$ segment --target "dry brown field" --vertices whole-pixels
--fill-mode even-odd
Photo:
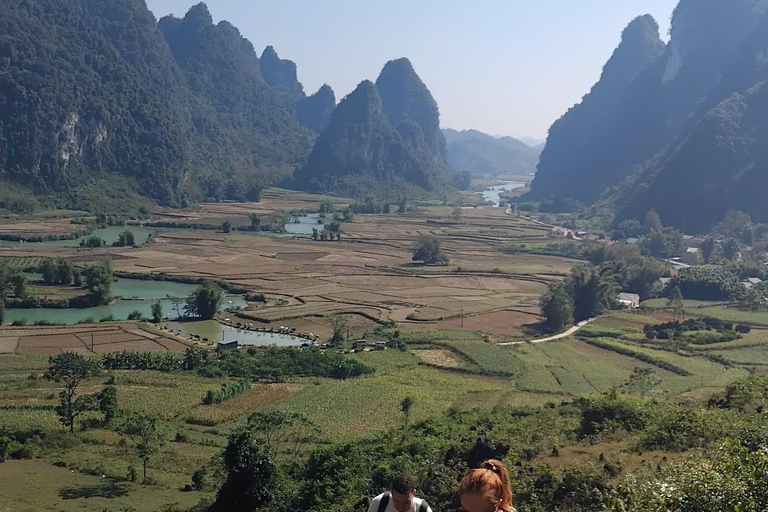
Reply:
[[[89,354],[99,354],[122,351],[155,352],[165,351],[182,352],[188,347],[177,341],[145,331],[134,324],[101,324],[96,325],[65,327],[32,326],[28,327],[10,327],[0,328],[0,353],[15,353],[25,355],[54,355],[67,351]]]
[[[354,331],[385,322],[426,327],[459,327],[463,315],[465,328],[497,334],[520,335],[521,326],[538,321],[538,299],[549,283],[566,275],[575,261],[557,257],[507,253],[503,250],[512,243],[549,243],[549,227],[508,213],[503,208],[465,208],[457,218],[454,208],[434,206],[403,214],[379,215],[356,215],[353,222],[343,224],[343,240],[331,242],[312,241],[311,237],[278,237],[241,232],[226,234],[209,231],[182,231],[162,233],[151,243],[134,248],[105,248],[97,250],[70,248],[1,248],[0,256],[36,256],[55,255],[81,262],[108,257],[116,270],[222,279],[288,302],[285,306],[244,310],[242,316],[272,327],[291,319],[293,325],[307,323],[306,330],[320,333],[328,331],[328,317],[336,313],[350,314],[355,321],[367,321]],[[256,203],[203,204],[194,210],[161,213],[167,219],[173,217],[182,222],[213,224],[227,219],[235,225],[246,224],[251,213],[268,214],[277,210],[316,210],[324,197],[281,192]],[[438,236],[451,262],[446,266],[421,266],[411,262],[413,240],[421,233]]]

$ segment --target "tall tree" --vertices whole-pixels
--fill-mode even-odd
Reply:
[[[212,319],[218,312],[223,296],[223,291],[218,285],[212,282],[206,282],[193,291],[187,298],[185,308],[186,313],[191,316],[197,316],[206,319]]]
[[[618,291],[616,284],[610,276],[610,272],[601,272],[592,265],[580,265],[572,269],[571,274],[566,284],[566,288],[574,303],[574,318],[577,322],[596,317],[615,304]]]
[[[122,435],[128,438],[134,445],[138,458],[142,461],[143,469],[143,479],[146,484],[147,480],[147,465],[152,456],[158,453],[167,441],[160,420],[157,416],[148,414],[128,414],[123,417],[121,422],[117,427],[117,431]]]
[[[701,249],[704,262],[708,264],[712,261],[713,256],[717,247],[717,241],[712,237],[708,237],[701,243]]]
[[[545,319],[545,325],[547,329],[553,332],[558,332],[562,330],[573,322],[574,314],[574,303],[567,291],[563,283],[555,283],[550,286],[540,299],[540,306]]]
[[[653,209],[646,214],[645,220],[645,224],[646,228],[650,231],[659,231],[663,229],[663,226],[659,214]]]
[[[675,286],[672,290],[668,299],[666,307],[672,311],[673,315],[673,320],[682,319],[685,314],[684,302],[683,296],[679,286]]]
[[[400,409],[403,414],[404,424],[406,426],[408,426],[412,409],[415,402],[412,397],[408,396],[403,399],[400,404]]]
[[[231,434],[223,456],[224,466],[227,474],[226,479],[219,492],[216,501],[212,507],[214,512],[251,512],[269,505],[273,498],[277,477],[277,473],[273,459],[262,445],[258,443],[258,438],[251,429],[246,428],[237,430]]]
[[[60,405],[56,407],[56,411],[62,423],[70,432],[74,431],[75,419],[83,412],[94,409],[94,404],[88,395],[76,397],[76,392],[82,381],[98,371],[97,364],[81,355],[70,352],[66,352],[49,358],[49,366],[45,376],[49,380],[64,383],[65,388],[59,395]]]
[[[151,309],[152,319],[154,323],[158,323],[162,321],[163,315],[163,309],[161,301],[157,301],[151,305]]]

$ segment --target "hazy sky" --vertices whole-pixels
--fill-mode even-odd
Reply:
[[[496,135],[544,137],[551,123],[580,99],[599,77],[602,67],[620,40],[621,31],[635,16],[650,13],[657,19],[666,40],[675,0],[390,0],[383,2],[366,0],[209,0],[207,4],[216,22],[225,18],[239,28],[260,53],[266,45],[274,45],[280,56],[297,62],[299,77],[309,95],[326,82],[333,87],[339,100],[364,79],[374,80],[387,60],[407,56],[440,104],[442,126],[460,129],[474,128]],[[146,0],[150,8],[158,18],[170,13],[182,17],[195,0]]]

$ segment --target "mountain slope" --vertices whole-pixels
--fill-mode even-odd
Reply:
[[[352,196],[377,195],[394,199],[403,195],[438,194],[448,189],[456,176],[445,161],[445,139],[439,129],[439,113],[436,102],[407,59],[388,62],[375,85],[369,81],[364,81],[336,107],[327,126],[318,138],[306,165],[293,174],[297,186],[315,191],[336,192]]]
[[[768,98],[768,14],[766,14],[740,49],[721,81],[702,103],[701,111],[705,112],[700,120],[680,142],[651,162],[638,178],[627,183],[616,202],[621,206],[617,218],[642,217],[649,208],[656,208],[665,224],[676,226],[690,232],[703,232],[720,221],[728,210],[735,209],[747,212],[757,221],[768,222],[768,205],[763,197],[768,184]]]
[[[321,133],[327,126],[330,121],[333,112],[336,106],[336,101],[335,94],[332,88],[327,85],[323,85],[316,93],[297,102],[296,107],[298,119],[304,126],[317,133]]]
[[[657,27],[650,17],[639,17],[625,30],[621,44],[607,65],[601,80],[583,101],[552,126],[533,187],[532,199],[554,195],[568,195],[585,202],[593,202],[609,187],[616,185],[633,172],[633,167],[641,165],[687,134],[701,117],[700,106],[718,83],[768,4],[765,0],[682,0],[673,14],[670,43],[665,49],[658,38]]]
[[[305,94],[302,86],[297,77],[297,66],[293,61],[280,59],[274,47],[268,46],[263,52],[259,62],[262,74],[269,85],[292,101],[297,101],[304,98]]]
[[[392,126],[398,130],[405,140],[418,150],[428,152],[438,161],[446,161],[446,143],[443,134],[440,130],[439,111],[437,103],[427,87],[417,74],[409,60],[404,58],[387,62],[376,81],[376,88],[381,98],[383,111]]]
[[[42,196],[46,204],[99,210],[117,207],[137,208],[136,194],[144,194],[164,204],[177,205],[194,199],[256,198],[260,189],[306,161],[314,135],[299,124],[293,104],[266,82],[252,45],[227,21],[214,25],[205,4],[195,5],[182,20],[170,17],[157,22],[142,0],[8,0],[0,4],[0,182],[17,184]]]
[[[178,64],[184,72],[194,99],[193,123],[199,136],[200,160],[208,164],[192,183],[197,184],[203,197],[257,198],[259,191],[269,180],[268,174],[283,167],[285,173],[304,161],[310,150],[311,135],[300,126],[291,109],[286,106],[283,98],[262,77],[262,67],[250,42],[241,36],[238,30],[224,20],[215,26],[206,5],[200,4],[191,8],[182,20],[169,16],[160,20],[159,25]]]
[[[129,186],[163,202],[175,203],[183,196],[182,181],[191,153],[189,138],[191,130],[184,79],[175,67],[172,56],[151,15],[141,0],[41,0],[37,2],[8,0],[0,4],[0,166],[0,178],[28,187],[40,194],[56,194],[63,203],[77,193],[78,188],[110,180],[118,174],[130,181]]]
[[[525,175],[535,172],[543,146],[532,147],[516,139],[509,137],[496,138],[475,130],[458,131],[447,129],[443,130],[447,143],[447,160],[450,166],[459,171],[468,171],[474,174],[494,175],[501,174],[516,174]]]
[[[532,188],[531,196],[542,198],[550,195],[567,194],[581,200],[594,200],[609,183],[616,179],[615,172],[617,168],[629,167],[649,154],[644,147],[627,147],[625,140],[643,135],[641,131],[630,133],[621,128],[622,121],[617,112],[617,105],[621,105],[628,117],[635,119],[642,114],[631,96],[631,86],[641,73],[659,59],[664,51],[664,45],[659,36],[657,23],[650,15],[636,18],[623,32],[620,44],[605,66],[600,80],[583,99],[581,103],[573,107],[551,127]],[[649,145],[658,144],[654,139]]]

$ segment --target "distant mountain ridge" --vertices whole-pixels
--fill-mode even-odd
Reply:
[[[295,185],[315,191],[334,192],[355,196],[376,194],[395,199],[400,195],[441,194],[457,183],[455,171],[446,163],[446,141],[440,129],[439,110],[433,97],[408,60],[402,58],[386,63],[375,84],[366,80],[339,103],[325,129],[318,138],[306,165],[294,173]]]
[[[768,182],[768,161],[762,148],[768,146],[768,105],[766,87],[768,56],[768,0],[681,0],[673,15],[670,42],[665,45],[658,38],[657,24],[648,15],[637,19],[625,30],[622,41],[591,93],[552,126],[529,198],[571,197],[588,204],[600,200],[614,204],[618,219],[641,218],[652,208],[659,212],[664,223],[690,231],[706,231],[732,207],[743,210],[762,222],[768,221],[768,206],[761,194]]]
[[[459,171],[467,171],[473,174],[488,175],[516,174],[525,175],[535,172],[543,146],[533,147],[517,139],[510,137],[494,137],[476,130],[457,131],[452,129],[444,129],[443,133],[447,141],[447,161],[455,169]]]

